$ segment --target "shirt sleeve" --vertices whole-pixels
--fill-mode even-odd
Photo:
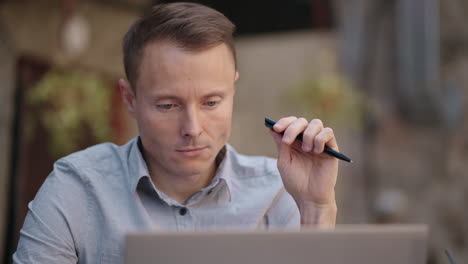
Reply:
[[[273,201],[268,211],[267,215],[268,229],[300,229],[300,214],[297,206],[294,200],[288,192],[282,187],[278,192]]]
[[[81,228],[86,226],[87,212],[87,200],[85,185],[74,168],[65,161],[61,160],[54,164],[54,169],[44,182],[33,201],[30,202],[28,206],[29,210],[22,228],[20,232],[20,237],[17,249],[13,256],[13,263],[60,263],[64,264],[71,263],[78,263],[79,255],[78,245],[80,242],[83,231]]]

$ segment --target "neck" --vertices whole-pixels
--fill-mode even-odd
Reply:
[[[186,202],[193,194],[209,185],[211,182],[216,172],[216,165],[214,161],[211,167],[206,171],[200,174],[182,175],[176,175],[170,174],[162,170],[150,165],[152,163],[148,161],[148,167],[151,178],[158,189],[167,195],[181,204],[185,204]]]

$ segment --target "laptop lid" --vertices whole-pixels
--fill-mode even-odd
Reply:
[[[363,264],[367,263],[392,264],[422,264],[426,262],[428,229],[423,225],[359,225],[355,226],[339,226],[333,230],[305,229],[298,231],[287,231],[219,232],[172,232],[129,233],[126,238],[126,247],[125,264],[147,264],[151,263],[168,264],[209,264],[213,263],[234,264],[297,264],[301,263],[340,264]]]

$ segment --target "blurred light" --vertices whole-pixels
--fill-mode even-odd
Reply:
[[[74,58],[80,55],[88,48],[90,40],[90,32],[89,25],[85,18],[77,14],[75,14],[65,21],[62,28],[61,35],[61,42],[63,50],[67,56]]]
[[[376,213],[380,216],[387,217],[385,218],[399,219],[402,217],[407,207],[408,198],[402,191],[395,189],[384,189],[379,193],[375,202],[375,207]]]

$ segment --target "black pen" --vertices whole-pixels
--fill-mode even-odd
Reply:
[[[324,152],[332,156],[344,161],[351,162],[352,164],[352,160],[343,154],[332,149],[327,146],[325,146]],[[265,117],[265,126],[271,129],[273,129],[273,127],[276,123],[277,122],[269,118]],[[303,132],[296,137],[296,139],[302,141]],[[283,134],[285,133],[280,133]]]
[[[456,263],[449,249],[445,249],[445,253],[449,259],[450,263],[452,264],[456,264]]]

